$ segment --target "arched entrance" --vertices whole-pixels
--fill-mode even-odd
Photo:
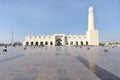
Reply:
[[[43,42],[40,42],[40,45],[43,46]]]
[[[61,46],[62,45],[62,41],[59,37],[57,40],[56,38],[56,46]]]
[[[73,41],[72,42],[71,40],[70,45],[73,45]]]
[[[35,45],[33,44],[35,43],[31,42],[31,46]]]
[[[29,42],[26,42],[26,46],[30,45],[29,44]]]
[[[53,45],[53,42],[50,42],[50,45]]]
[[[38,42],[37,43],[36,41],[35,46],[38,46]]]
[[[66,41],[66,45],[68,45],[68,41]]]
[[[88,45],[88,41],[86,41],[86,45]]]
[[[83,41],[81,41],[81,45],[83,46]]]
[[[45,45],[48,45],[48,42],[45,42]]]
[[[78,45],[78,41],[76,41],[76,45]]]

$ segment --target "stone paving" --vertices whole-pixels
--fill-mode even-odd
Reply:
[[[68,47],[58,46],[56,47],[36,47],[38,48],[29,47],[28,46],[26,50],[23,49],[23,47],[8,47],[8,52],[2,52],[2,49],[5,47],[0,47],[0,80],[102,80],[93,72],[95,72],[95,68],[96,68],[92,63],[94,63],[104,69],[117,76],[118,77],[120,77],[120,66],[119,64],[120,58],[119,50],[120,52],[120,47],[113,48],[109,48],[107,53],[104,52],[104,48],[102,47],[93,47],[88,50],[87,47],[81,47],[83,48],[77,47]],[[78,56],[82,57],[92,64],[90,66],[90,68],[88,68],[75,57],[80,57]],[[92,68],[92,72],[91,70]]]

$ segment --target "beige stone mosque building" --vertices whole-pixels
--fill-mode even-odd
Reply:
[[[98,30],[96,29],[94,17],[94,11],[93,7],[89,7],[88,14],[88,32],[87,30],[86,35],[82,36],[83,35],[70,35],[60,34],[56,34],[44,36],[27,36],[25,37],[25,41],[23,42],[23,46],[68,46],[79,45],[83,46],[81,45],[92,45],[97,46],[99,45],[99,41]]]

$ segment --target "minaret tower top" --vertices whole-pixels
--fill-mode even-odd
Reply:
[[[89,12],[88,17],[88,30],[95,30],[96,29],[95,25],[94,14],[94,10],[92,6],[90,6],[88,12]]]
[[[92,6],[90,6],[88,12],[93,12],[94,10]]]

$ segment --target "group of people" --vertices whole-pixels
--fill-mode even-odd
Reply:
[[[5,46],[3,50],[3,52],[7,52],[7,46]]]

